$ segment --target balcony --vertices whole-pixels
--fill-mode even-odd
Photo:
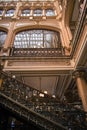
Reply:
[[[65,56],[65,52],[63,48],[62,47],[60,48],[12,48],[10,55],[10,56],[21,57],[26,57],[24,56],[29,57],[64,57]]]

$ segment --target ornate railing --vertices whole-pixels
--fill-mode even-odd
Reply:
[[[14,112],[20,116],[28,121],[30,121],[43,128],[47,130],[67,130],[70,128],[73,130],[79,129],[84,130],[86,130],[87,129],[86,120],[86,114],[83,110],[79,109],[78,109],[73,105],[59,102],[59,100],[48,95],[22,83],[20,81],[16,80],[14,76],[12,77],[2,72],[1,74],[2,84],[0,90],[0,106],[1,104],[4,108],[5,107],[11,111]]]
[[[59,48],[15,48],[13,47],[11,51],[11,54],[9,55],[14,56],[20,56],[33,57],[52,57],[65,56],[65,52],[63,47]]]

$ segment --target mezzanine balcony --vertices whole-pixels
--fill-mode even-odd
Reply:
[[[28,57],[64,57],[65,56],[65,52],[63,48],[62,47],[60,48],[12,48],[10,56],[26,57],[24,56]]]

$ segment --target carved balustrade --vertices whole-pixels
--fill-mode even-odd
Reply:
[[[65,52],[63,47],[59,48],[12,48],[11,53],[10,55],[13,56],[22,56],[25,57],[23,56],[30,57],[52,57],[65,56]]]

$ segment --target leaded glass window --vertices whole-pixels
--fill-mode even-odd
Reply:
[[[46,9],[46,16],[55,16],[55,13],[53,9]]]
[[[22,11],[21,16],[30,16],[30,9],[25,9],[23,10]]]
[[[0,10],[0,16],[2,16],[2,14],[3,10],[1,8]]]
[[[6,32],[2,31],[0,31],[0,47],[2,47],[2,46],[5,42],[5,41],[7,34]]]
[[[60,37],[59,32],[52,31],[48,30],[44,30],[38,29],[40,30],[28,30],[17,33],[14,40],[14,47],[17,48],[55,48],[59,47],[61,42],[60,41]]]
[[[14,15],[14,11],[16,10],[13,9],[9,9],[11,10],[7,10],[5,16],[8,17],[12,17]]]
[[[42,16],[42,10],[40,9],[36,9],[35,8],[34,13],[33,15],[36,16]]]

